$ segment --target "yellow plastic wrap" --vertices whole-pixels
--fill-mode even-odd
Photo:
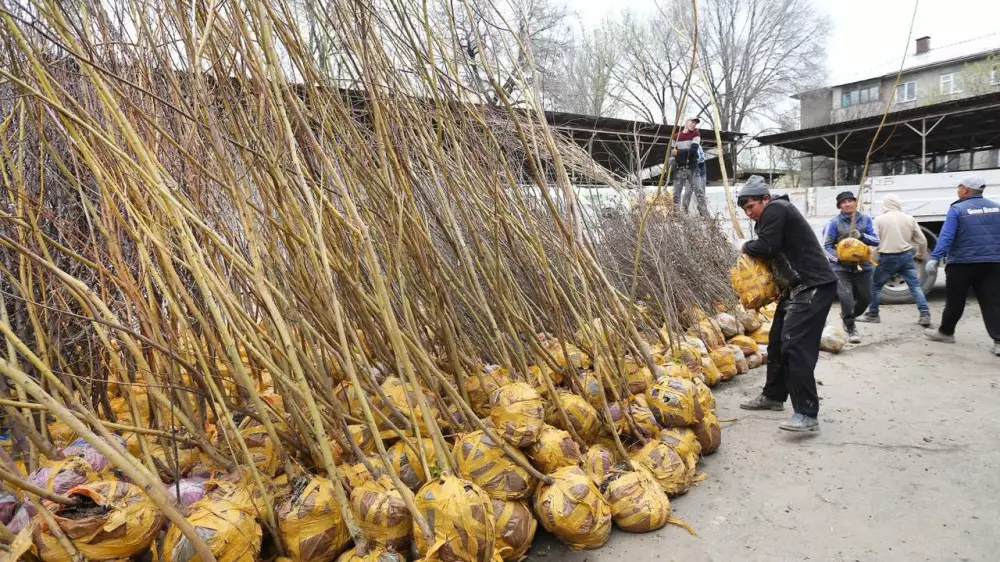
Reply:
[[[603,410],[599,410],[599,415],[602,422],[600,435],[604,437],[611,437],[611,431],[615,431],[619,435],[624,435],[628,430],[627,420],[626,420],[623,409],[616,401],[609,403],[607,411]]]
[[[233,503],[223,500],[214,501],[206,498],[191,505],[187,520],[207,543],[217,562],[255,562],[261,549],[262,531],[254,516]],[[169,526],[163,541],[161,552],[166,562],[196,562],[201,559],[197,556],[193,545],[175,526]]]
[[[759,328],[762,323],[761,317],[758,311],[748,311],[741,306],[736,309],[736,316],[742,327],[742,333],[746,334],[751,333]]]
[[[352,491],[350,499],[351,509],[358,525],[366,537],[370,548],[391,549],[401,553],[408,552],[412,536],[412,522],[411,515],[400,494],[394,487],[389,476],[382,476],[376,481],[363,483]]]
[[[628,412],[637,429],[647,438],[654,437],[661,429],[655,418],[655,417],[648,404],[648,401],[644,395],[636,395],[629,398],[627,404]]]
[[[407,487],[415,491],[426,482],[426,476],[420,462],[419,453],[408,446],[402,439],[387,450],[387,455],[393,469]],[[418,446],[422,447],[429,470],[433,473],[436,466],[436,459],[433,441],[429,438],[423,438]]]
[[[581,464],[584,471],[595,485],[599,486],[614,467],[616,458],[613,449],[603,444],[594,444],[589,447],[582,457]]]
[[[530,366],[528,373],[528,381],[536,390],[541,397],[545,398],[548,394],[548,386],[545,382],[545,378],[551,379],[554,384],[560,384],[563,380],[563,376],[558,372],[551,369],[546,365],[538,366]]]
[[[376,395],[374,403],[390,421],[399,428],[410,427],[410,410],[411,406],[421,432],[425,435],[429,434],[428,426],[418,405],[418,391],[409,383],[405,383],[397,377],[388,377],[381,385],[382,391],[391,406],[385,403],[380,396]],[[431,414],[440,425],[447,425],[436,405],[433,394],[427,388],[420,388],[419,392],[423,393]],[[384,430],[391,429],[385,422],[380,422],[379,429]]]
[[[347,414],[359,419],[364,419],[364,413],[362,404],[358,401],[357,393],[349,381],[343,381],[336,386],[334,390],[335,395],[341,406],[347,409]]]
[[[510,375],[506,369],[500,368],[499,369],[485,370],[481,373],[474,373],[467,376],[465,380],[465,387],[473,410],[479,417],[485,417],[489,415],[491,407],[490,400],[493,394],[501,387],[511,383]]]
[[[739,296],[742,306],[747,309],[758,309],[777,300],[780,295],[780,289],[775,281],[769,265],[762,261],[742,253],[738,258],[736,266],[731,270],[731,282],[734,289]]]
[[[523,468],[509,458],[498,444],[493,443],[483,431],[476,431],[460,437],[453,448],[453,453],[459,473],[474,482],[493,498],[505,500],[516,500],[528,497],[533,493],[536,483],[535,479]],[[527,464],[527,458],[517,450],[516,454]]]
[[[201,451],[196,448],[177,448],[176,455],[174,450],[171,446],[165,451],[162,446],[156,444],[151,444],[150,449],[150,453],[153,458],[160,461],[164,467],[168,467],[171,471],[170,475],[172,478],[175,459],[179,467],[179,473],[183,475],[188,474],[201,459]]]
[[[694,475],[683,458],[673,449],[659,440],[651,440],[645,445],[633,452],[630,456],[633,463],[642,465],[650,471],[664,492],[669,496],[675,496],[685,493],[690,485]]]
[[[727,344],[727,348],[733,351],[738,375],[746,374],[749,370],[749,367],[746,355],[738,345]]]
[[[723,380],[722,374],[710,357],[705,357],[701,359],[702,363],[703,369],[702,377],[708,386],[714,386]]]
[[[558,396],[561,404],[570,422],[582,440],[589,443],[596,439],[600,431],[600,421],[596,409],[582,397],[566,391],[559,391]],[[559,428],[569,430],[564,425],[562,418],[559,414],[554,400],[550,399],[546,405],[546,423]]]
[[[735,377],[738,373],[735,355],[732,350],[726,346],[722,346],[714,349],[710,352],[710,357],[722,376],[722,381],[728,381]]]
[[[867,245],[861,240],[854,238],[845,238],[836,245],[836,249],[838,260],[843,263],[852,264],[860,264],[872,261],[871,247]]]
[[[599,548],[607,542],[610,536],[612,519],[610,508],[597,487],[579,467],[564,467],[551,474],[554,483],[550,485],[541,484],[534,498],[534,510],[544,528],[574,550],[586,550]]]
[[[528,449],[528,455],[535,467],[544,474],[549,474],[564,466],[578,466],[581,460],[581,454],[578,445],[567,432],[546,424],[543,429],[537,442]]]
[[[757,342],[751,337],[743,335],[739,335],[731,338],[727,341],[730,345],[734,345],[740,348],[746,356],[757,352]]]
[[[340,556],[336,562],[406,562],[406,557],[392,550],[382,549],[375,549],[369,550],[368,554],[364,555],[359,555],[354,547]]]
[[[566,343],[565,348],[565,353],[562,345],[556,341],[551,346],[547,346],[548,353],[552,355],[557,365],[562,368],[572,366],[573,369],[588,369],[592,366],[591,357],[574,345]]]
[[[416,546],[424,562],[492,562],[495,545],[495,525],[493,508],[490,497],[472,482],[446,474],[425,485],[415,496],[416,507],[426,520],[434,536],[432,543],[419,531],[415,532]]]
[[[760,328],[749,335],[758,345],[768,346],[769,342],[771,326],[770,320],[762,324]]]
[[[51,513],[55,521],[81,554],[89,560],[110,560],[118,558],[130,558],[146,550],[165,523],[165,519],[138,486],[119,481],[100,481],[79,486],[69,491],[68,496],[81,502],[79,507],[59,506]],[[43,562],[69,562],[73,560],[49,529],[42,518],[34,533],[34,541]],[[104,510],[90,510],[94,506],[101,506]]]
[[[77,456],[70,456],[60,460],[47,460],[29,477],[29,481],[53,493],[64,494],[74,487],[97,481],[99,476],[84,458]]]
[[[716,401],[713,393],[707,384],[698,379],[693,380],[696,391],[697,400],[701,406],[703,413],[715,413],[716,407]]]
[[[720,423],[714,413],[707,411],[702,420],[697,424],[693,426],[694,432],[702,448],[702,455],[709,455],[715,452],[721,443],[722,432]]]
[[[663,492],[654,476],[642,465],[637,465],[635,472],[617,472],[610,474],[605,484],[606,488],[605,495],[610,506],[612,517],[616,525],[625,532],[634,533],[643,533],[660,529],[669,522],[671,510],[669,499]]]
[[[701,407],[697,400],[694,384],[690,380],[677,378],[661,379],[647,394],[649,406],[661,427],[688,426],[700,420],[702,414]]]
[[[349,496],[351,492],[355,488],[366,482],[372,482],[375,478],[363,463],[359,462],[349,464],[344,464],[337,467],[346,492]],[[369,457],[368,459],[375,469],[384,472],[386,469],[383,462],[377,457]]]
[[[683,428],[670,428],[662,430],[658,436],[658,440],[675,450],[683,459],[688,467],[690,473],[694,473],[698,459],[701,454],[701,445],[693,429],[689,427]]]
[[[680,362],[686,366],[691,376],[682,378],[688,378],[701,375],[703,371],[702,360],[702,353],[694,346],[686,342],[680,344],[673,350],[673,359]]]
[[[375,439],[367,425],[359,424],[353,424],[347,426],[348,431],[358,446],[366,455],[370,455],[374,454],[376,450]]]
[[[507,501],[492,499],[495,527],[495,550],[505,562],[516,562],[524,559],[531,546],[537,530],[537,521],[526,504],[519,501]]]
[[[665,363],[661,369],[664,377],[673,377],[689,379],[694,378],[695,376],[685,363],[679,360],[674,359]],[[700,357],[698,361],[702,361]]]
[[[208,480],[205,485],[205,495],[207,499],[230,502],[255,517],[263,514],[265,509],[264,500],[249,469],[241,468],[232,474],[224,475]]]
[[[266,427],[255,423],[239,431],[244,439],[251,454],[253,464],[262,473],[270,477],[274,477],[279,467],[280,457],[277,445],[268,433]]]
[[[702,340],[708,350],[712,350],[720,346],[725,344],[725,340],[721,331],[712,319],[706,318],[699,321],[689,332],[689,334]]]
[[[530,446],[537,441],[544,425],[544,406],[537,392],[528,384],[521,382],[514,382],[497,390],[491,400],[492,408],[490,414],[490,418],[501,437],[515,447],[521,448]]]
[[[77,439],[77,434],[66,424],[60,421],[58,421],[48,425],[48,430],[52,443],[59,448],[63,448],[67,446]]]
[[[331,562],[350,545],[351,539],[334,495],[334,483],[325,478],[314,477],[310,480],[297,482],[291,495],[279,505],[276,512],[280,534],[291,558],[296,562]]]
[[[625,374],[629,392],[634,395],[643,394],[654,384],[654,376],[648,367],[638,365],[627,359],[625,366]]]

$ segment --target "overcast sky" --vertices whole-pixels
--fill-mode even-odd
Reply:
[[[828,44],[827,55],[828,83],[889,61],[900,61],[906,41],[914,4],[914,0],[813,0],[814,4],[831,18],[833,28]],[[913,38],[931,35],[932,48],[976,37],[1000,32],[1000,0],[920,0]],[[627,8],[639,11],[655,9],[655,0],[575,0],[566,3],[577,10],[584,25],[588,27],[598,27],[603,19]],[[913,48],[911,44],[906,51],[912,53]]]

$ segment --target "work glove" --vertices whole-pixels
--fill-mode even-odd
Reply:
[[[927,275],[935,275],[937,271],[939,263],[938,260],[933,260],[933,259],[926,262],[924,268],[925,266],[925,271]]]
[[[851,231],[849,237],[861,240],[862,238],[862,234],[857,229]]]

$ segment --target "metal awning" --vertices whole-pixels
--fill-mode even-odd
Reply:
[[[987,94],[889,113],[872,153],[872,162],[883,162],[902,159],[924,159],[931,155],[989,149],[1000,146],[1000,91]],[[879,115],[795,131],[764,136],[757,139],[762,145],[773,145],[814,155],[830,157],[853,163],[863,163],[883,116]]]

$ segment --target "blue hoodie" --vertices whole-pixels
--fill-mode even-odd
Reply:
[[[837,257],[836,246],[838,242],[850,236],[852,218],[851,214],[840,213],[832,218],[824,229],[823,240],[823,246],[835,270],[846,272],[858,272],[858,264],[846,264],[840,263]],[[866,245],[876,247],[881,243],[871,218],[863,213],[858,212],[854,227],[861,235],[861,239]],[[860,265],[862,271],[871,271],[874,266],[870,263],[864,263]]]

